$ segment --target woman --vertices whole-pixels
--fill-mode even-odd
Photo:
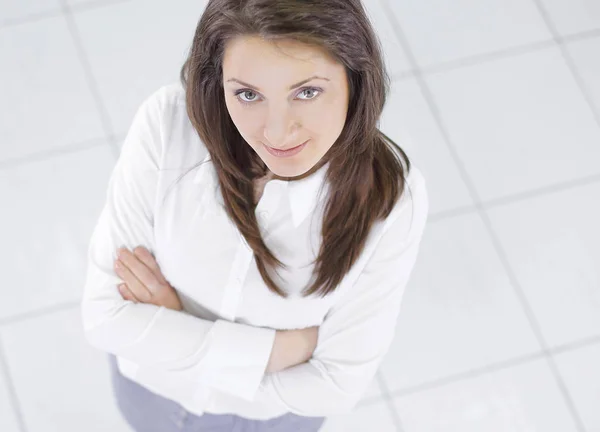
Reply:
[[[367,389],[392,341],[403,292],[415,262],[429,209],[425,180],[403,151],[376,128],[390,86],[379,43],[359,0],[210,0],[199,22],[189,56],[182,69],[181,83],[164,86],[146,99],[137,112],[110,179],[106,202],[90,241],[82,314],[86,337],[93,346],[109,353],[118,408],[136,431],[318,431],[328,415],[350,413]]]

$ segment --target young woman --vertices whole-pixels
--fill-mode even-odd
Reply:
[[[379,42],[359,0],[210,0],[199,22],[189,56],[182,69],[181,82],[164,86],[147,98],[136,114],[109,182],[106,202],[91,238],[82,314],[86,337],[92,345],[110,354],[115,394],[122,414],[136,431],[318,431],[327,416],[351,412],[369,386],[392,340],[403,294],[417,255],[429,210],[424,178],[402,150],[376,127],[390,86]]]

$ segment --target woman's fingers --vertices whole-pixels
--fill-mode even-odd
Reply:
[[[133,301],[135,303],[139,303],[139,301],[128,288],[126,284],[118,284],[119,292],[120,292],[122,296],[125,300]]]
[[[149,290],[152,295],[159,291],[163,284],[162,280],[159,280],[153,271],[134,253],[125,248],[119,248],[119,258],[133,273],[142,284]]]
[[[118,257],[115,263],[115,271],[125,282],[127,290],[122,291],[122,296],[127,299],[135,299],[139,302],[153,304],[175,310],[182,311],[183,307],[181,300],[175,289],[166,280],[151,252],[142,246],[138,246],[131,252],[127,249],[123,247],[118,249]]]
[[[133,254],[149,268],[156,278],[161,285],[168,285],[168,281],[164,277],[161,271],[159,266],[151,252],[142,246],[138,246],[133,250]]]
[[[136,298],[145,303],[150,302],[152,298],[152,293],[147,287],[146,283],[139,277],[141,277],[147,281],[150,277],[154,280],[150,283],[156,284],[156,281],[152,273],[146,268],[144,264],[137,260],[137,258],[131,254],[131,256],[124,256],[124,260],[120,258],[115,261],[115,271],[120,278],[127,284],[127,286]]]

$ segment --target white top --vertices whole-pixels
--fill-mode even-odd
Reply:
[[[298,293],[311,281],[312,263],[319,251],[321,222],[328,185],[323,178],[329,163],[306,179],[290,182],[273,179],[266,184],[256,212],[265,243],[288,268],[279,270],[284,279],[280,286],[292,294],[287,300],[269,291],[257,269],[252,251],[225,212],[216,173],[207,151],[187,117],[184,92],[179,82],[162,87],[143,102],[135,116],[109,181],[106,201],[93,232],[88,249],[88,266],[82,302],[82,317],[86,338],[93,347],[117,355],[120,372],[153,392],[173,400],[195,415],[231,413],[251,419],[269,419],[290,412],[306,416],[325,416],[350,412],[368,387],[392,342],[403,294],[417,255],[428,212],[428,197],[424,177],[414,164],[407,181],[410,186],[387,219],[375,223],[360,257],[332,295],[302,298]],[[122,282],[113,269],[117,248],[124,245],[131,251],[140,244],[153,253],[164,275],[180,296],[185,311],[123,300],[116,286]],[[276,330],[305,328],[320,325],[317,347],[310,361],[276,373],[265,373]],[[174,184],[177,179],[200,160],[205,162]]]

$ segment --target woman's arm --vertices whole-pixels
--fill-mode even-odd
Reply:
[[[172,111],[181,108],[168,88],[163,88],[148,98],[139,108],[123,144],[119,158],[110,176],[105,203],[91,236],[87,257],[87,270],[81,304],[81,316],[85,336],[89,344],[103,351],[112,353],[130,365],[130,377],[178,400],[193,400],[195,396],[204,397],[204,393],[215,381],[225,391],[244,399],[252,400],[264,375],[274,343],[276,330],[251,326],[220,319],[213,322],[183,312],[152,304],[136,303],[123,299],[116,286],[123,281],[115,272],[114,265],[118,248],[122,246],[132,250],[141,245],[152,252],[155,246],[154,231],[154,212],[158,194],[159,175],[165,150],[165,137],[177,124],[170,123],[177,118]]]
[[[392,343],[403,296],[417,257],[428,213],[428,199],[424,181],[420,175],[414,174],[411,203],[404,205],[409,194],[403,199],[396,217],[390,217],[383,227],[377,227],[365,246],[364,258],[354,266],[340,298],[330,310],[319,327],[319,340],[313,355],[308,361],[275,373],[265,374],[254,402],[269,405],[276,404],[293,413],[305,416],[325,416],[350,413],[364,394]]]
[[[124,283],[118,285],[119,291],[124,299],[136,303],[143,303],[156,305],[177,311],[184,311],[176,290],[168,281],[162,272],[152,253],[145,248],[140,246],[132,252],[125,248],[119,248],[118,254],[119,258],[115,263],[115,270],[118,276],[122,278]],[[305,329],[295,330],[276,330],[273,347],[266,370],[269,373],[277,372],[309,360],[316,346],[318,334],[318,327],[310,327]]]
[[[311,357],[316,347],[319,327],[314,327],[297,330],[280,330],[276,331],[275,339],[272,351],[267,365],[266,372],[273,373],[281,371],[288,368],[308,361]]]

